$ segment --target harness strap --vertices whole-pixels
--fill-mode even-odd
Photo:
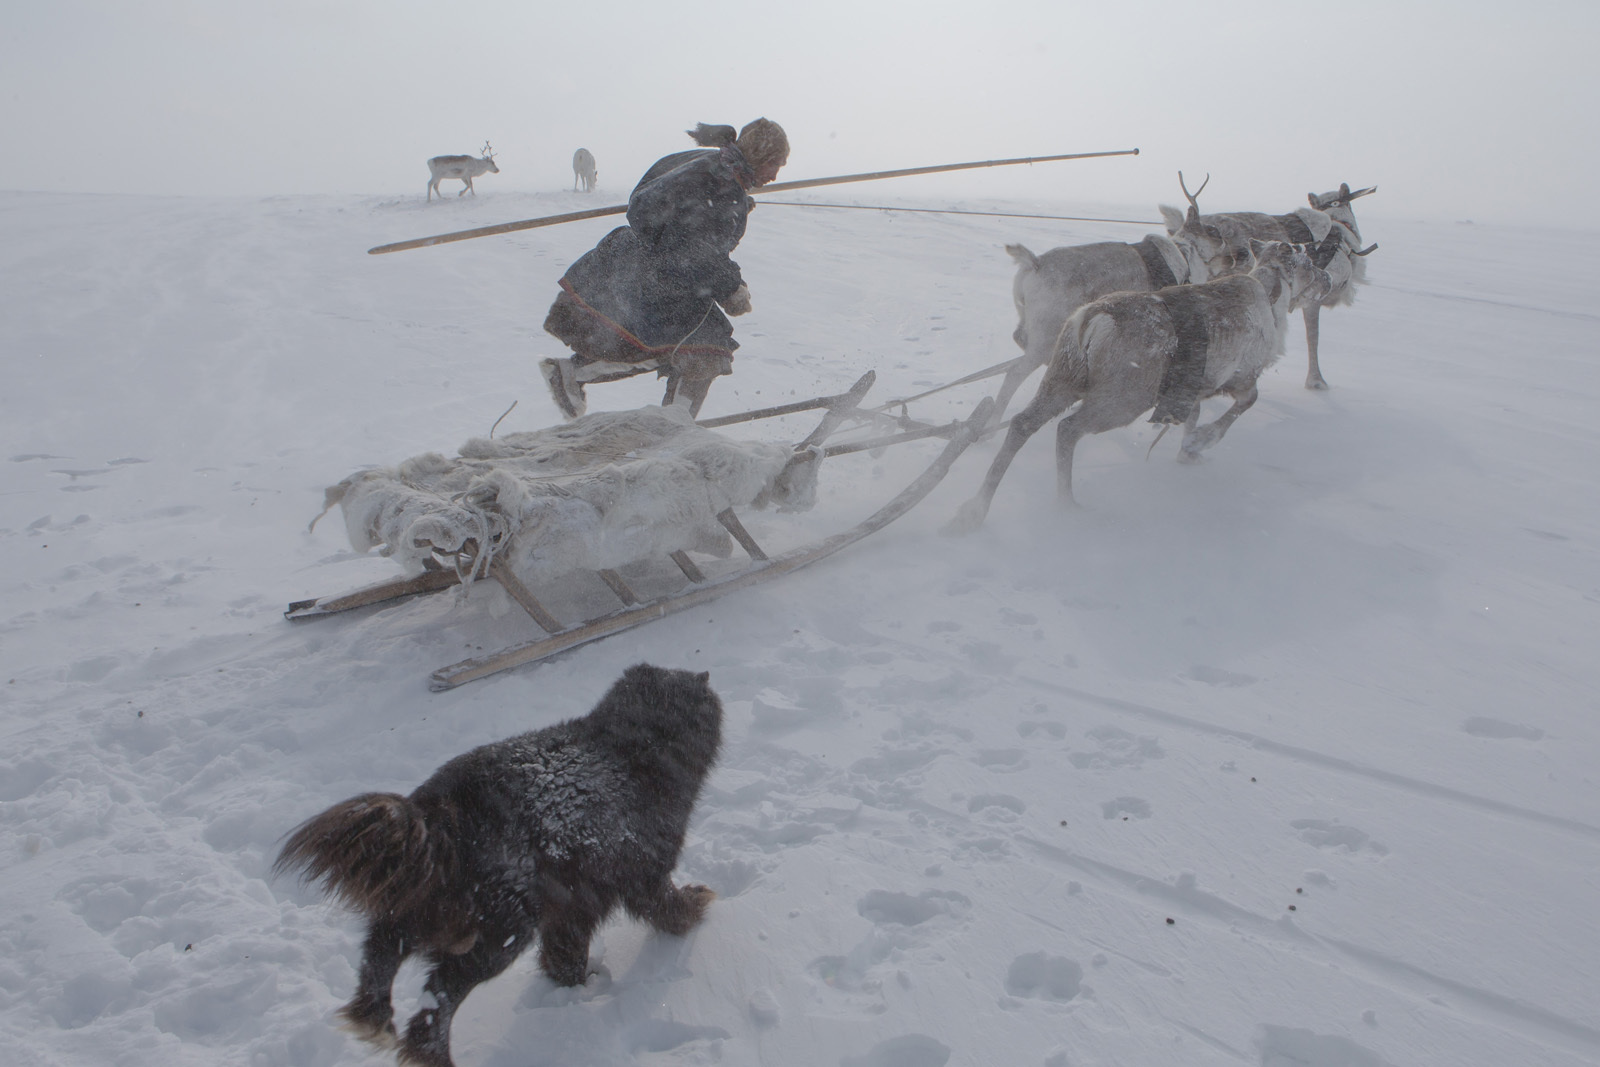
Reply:
[[[1153,235],[1149,235],[1139,242],[1130,246],[1140,255],[1149,278],[1152,291],[1179,284],[1160,248],[1157,238]]]
[[[1290,243],[1301,244],[1308,244],[1315,243],[1315,238],[1304,220],[1295,214],[1274,216],[1282,226]]]
[[[1157,404],[1150,421],[1164,423],[1179,423],[1186,422],[1204,387],[1207,350],[1209,345],[1209,331],[1202,304],[1191,287],[1179,287],[1160,293],[1159,298],[1172,323],[1177,342],[1169,358],[1159,386]]]

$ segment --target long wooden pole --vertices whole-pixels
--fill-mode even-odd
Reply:
[[[768,184],[754,191],[760,193],[782,192],[829,185],[990,167],[1139,154],[1139,149],[1134,149],[983,161],[881,171]],[[625,204],[517,221],[376,246],[367,251],[375,255],[548,226],[624,213],[628,209]]]
[[[1145,225],[1164,225],[1161,220],[1137,220],[1095,217],[1082,217],[971,210],[915,208],[891,205],[865,205],[813,202],[767,201],[773,206],[788,206],[816,208],[862,210],[886,212],[931,213],[974,216],[1016,218],[1038,220],[1073,221]]]

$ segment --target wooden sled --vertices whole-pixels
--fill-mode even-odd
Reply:
[[[846,393],[699,421],[706,429],[823,408],[827,411],[817,428],[796,446],[793,463],[814,462],[818,447],[824,457],[885,448],[894,444],[933,437],[946,438],[946,446],[932,464],[894,499],[851,528],[808,546],[770,556],[747,530],[731,507],[715,516],[749,558],[745,566],[711,577],[682,549],[669,554],[687,584],[677,591],[654,597],[641,597],[617,570],[595,571],[621,605],[612,611],[573,624],[560,621],[495,552],[483,576],[495,580],[546,634],[542,637],[433,671],[429,687],[439,692],[500,671],[539,660],[791,572],[830,555],[888,525],[920,502],[943,478],[960,454],[981,435],[993,404],[986,397],[966,420],[939,426],[917,423],[895,433],[833,445],[822,444],[847,418],[864,423],[883,422],[900,429],[910,421],[860,409],[859,404],[876,379],[870,370]],[[474,558],[427,559],[422,574],[379,583],[343,595],[291,602],[284,616],[291,621],[304,621],[450,588],[474,571]]]

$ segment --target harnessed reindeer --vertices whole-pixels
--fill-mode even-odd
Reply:
[[[1365,284],[1365,256],[1377,248],[1376,244],[1362,250],[1360,233],[1351,205],[1352,200],[1376,191],[1376,186],[1352,192],[1346,183],[1338,191],[1308,195],[1309,206],[1281,216],[1247,211],[1200,215],[1197,202],[1199,191],[1190,195],[1179,172],[1180,185],[1190,205],[1185,215],[1166,205],[1160,207],[1169,233],[1175,238],[1181,233],[1202,250],[1213,276],[1249,270],[1248,242],[1252,239],[1303,244],[1320,242],[1325,260],[1317,265],[1329,270],[1334,285],[1325,300],[1302,307],[1308,350],[1307,389],[1328,389],[1318,359],[1321,308],[1353,304],[1356,285]],[[1324,240],[1336,230],[1342,239],[1337,246],[1328,247]]]
[[[591,152],[584,148],[579,148],[574,154],[572,162],[575,178],[574,191],[579,191],[580,184],[584,193],[592,192],[595,187],[597,178],[596,161]]]
[[[1034,369],[1049,364],[1058,334],[1069,317],[1084,304],[1115,292],[1150,292],[1170,285],[1203,282],[1211,275],[1201,248],[1185,233],[1169,237],[1153,234],[1136,243],[1106,242],[1056,248],[1037,256],[1021,244],[1006,245],[1006,251],[1019,263],[1013,285],[1013,294],[1020,321],[1012,337],[1025,354],[1006,373],[996,394],[992,425],[998,425],[1017,388]]]
[[[485,173],[498,173],[499,169],[494,160],[490,145],[487,140],[479,157],[463,155],[447,155],[434,157],[428,160],[431,178],[428,187],[428,200],[438,191],[439,182],[444,179],[464,180],[465,185],[458,197],[470,192],[475,196],[472,179]]]
[[[1199,403],[1190,406],[1179,458],[1188,462],[1221,439],[1233,422],[1257,400],[1257,377],[1282,354],[1289,310],[1325,298],[1332,282],[1303,249],[1283,243],[1251,241],[1248,247],[1256,259],[1250,272],[1149,293],[1123,292],[1089,303],[1073,314],[1061,331],[1037,395],[1014,419],[978,493],[964,504],[946,528],[949,533],[968,533],[981,525],[1007,468],[1024,443],[1037,431],[1081,399],[1082,405],[1057,424],[1057,486],[1062,500],[1073,503],[1072,467],[1075,444],[1084,436],[1125,426],[1156,403],[1168,365],[1179,361],[1198,367],[1197,399],[1224,393],[1234,399],[1231,407],[1211,423],[1198,427]],[[1183,350],[1198,344],[1198,354]]]

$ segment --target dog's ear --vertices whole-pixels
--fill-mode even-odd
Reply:
[[[698,673],[696,676],[697,681],[703,684],[708,684],[710,675],[708,671]]]

